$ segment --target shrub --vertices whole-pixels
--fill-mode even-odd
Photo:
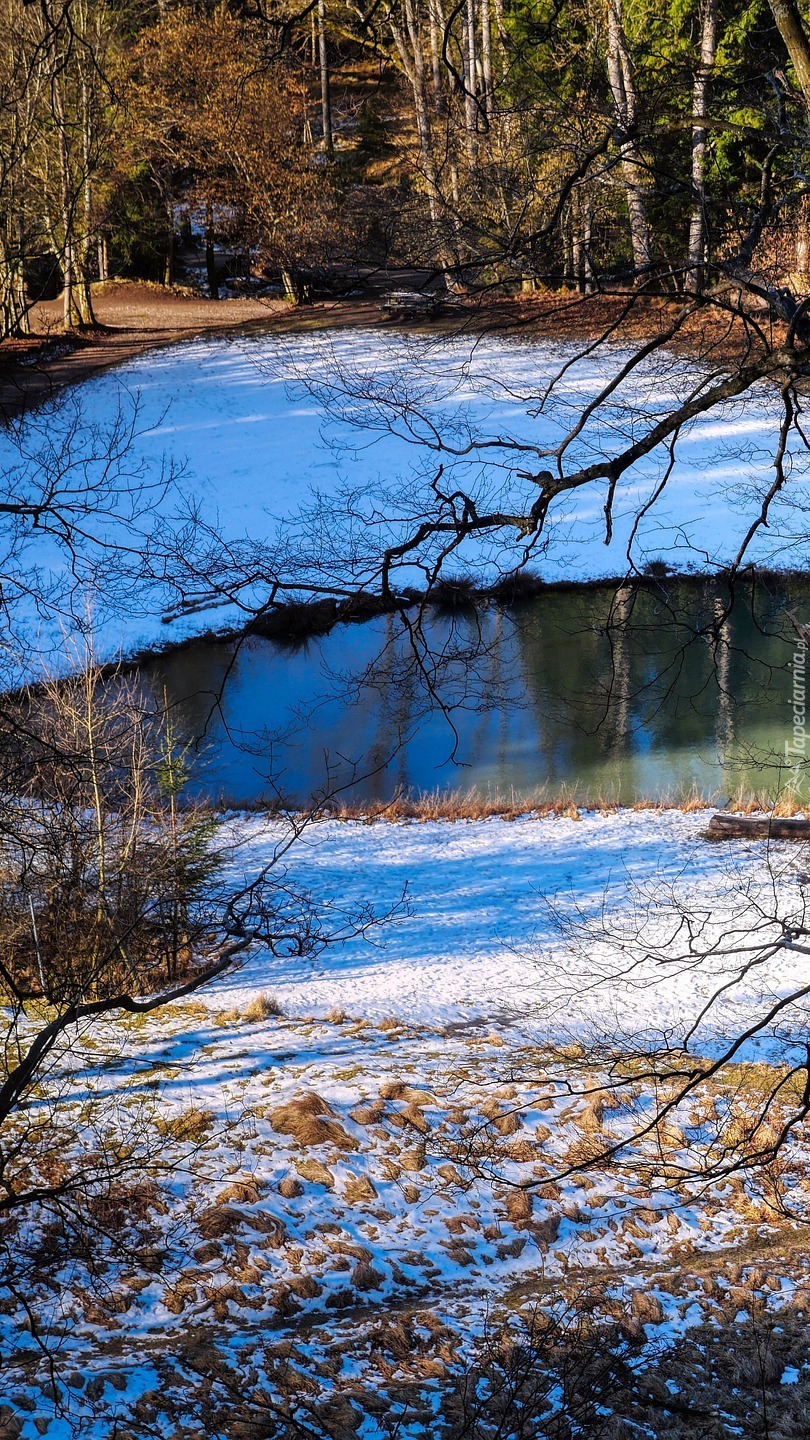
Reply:
[[[452,612],[473,608],[479,593],[474,579],[466,576],[446,576],[438,579],[431,588],[428,594],[429,599],[438,609]]]
[[[0,716],[0,980],[9,998],[19,1003],[37,999],[60,1006],[89,1001],[125,989],[143,992],[173,982],[191,969],[195,948],[210,926],[210,885],[224,857],[215,844],[218,826],[206,808],[180,803],[189,776],[185,752],[170,721],[136,687],[119,674],[105,677],[96,665],[80,675],[30,691]]]
[[[489,593],[500,605],[511,606],[532,600],[540,593],[545,584],[537,573],[529,570],[518,570],[502,577],[491,587]]]

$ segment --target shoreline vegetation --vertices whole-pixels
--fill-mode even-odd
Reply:
[[[166,640],[162,645],[144,646],[106,665],[105,673],[136,670],[148,662],[175,655],[201,644],[229,644],[254,639],[270,640],[282,647],[296,649],[327,635],[339,624],[357,624],[404,610],[428,605],[438,613],[461,618],[490,603],[511,610],[547,594],[570,594],[617,590],[623,587],[662,592],[666,586],[682,585],[696,590],[708,584],[724,584],[727,572],[670,570],[664,561],[653,561],[642,571],[584,579],[546,580],[532,570],[518,571],[490,584],[477,585],[472,576],[443,576],[430,591],[407,589],[390,600],[372,593],[356,593],[342,600],[330,596],[275,604],[242,626],[209,627],[193,634]],[[735,584],[780,585],[810,583],[810,573],[799,570],[750,567],[735,577]],[[196,612],[190,608],[163,616],[164,625]]]
[[[787,790],[776,799],[764,792],[738,790],[731,795],[703,792],[694,786],[670,791],[658,797],[639,797],[628,803],[607,794],[579,794],[576,789],[552,791],[543,786],[531,794],[479,793],[475,788],[401,793],[387,801],[369,802],[334,798],[309,808],[286,805],[281,798],[239,802],[223,797],[211,807],[217,812],[293,817],[311,816],[315,820],[374,824],[379,822],[402,823],[456,822],[468,823],[490,819],[510,821],[557,819],[580,820],[587,815],[599,815],[605,818],[621,813],[678,811],[683,814],[721,812],[731,815],[791,818],[810,815],[810,807],[796,792]]]

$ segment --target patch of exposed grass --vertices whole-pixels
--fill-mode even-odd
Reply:
[[[155,1123],[159,1134],[180,1142],[200,1143],[206,1139],[216,1124],[216,1116],[213,1111],[201,1108],[189,1107],[188,1109],[172,1117],[158,1117]]]

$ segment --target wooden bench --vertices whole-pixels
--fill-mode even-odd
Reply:
[[[383,312],[395,318],[409,319],[432,318],[447,302],[447,296],[399,290],[392,292],[385,298],[380,307]]]

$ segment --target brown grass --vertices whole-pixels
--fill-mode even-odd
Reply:
[[[171,1118],[158,1118],[155,1125],[159,1133],[180,1142],[200,1143],[205,1140],[216,1122],[216,1115],[210,1110],[193,1107]]]
[[[281,1017],[284,1013],[279,1003],[275,997],[267,993],[262,993],[251,1001],[241,1012],[241,1019],[250,1022],[260,1022],[268,1018]]]
[[[346,1179],[343,1191],[343,1198],[349,1204],[361,1204],[374,1201],[378,1197],[378,1193],[372,1181],[366,1176],[349,1175]]]
[[[510,820],[559,818],[579,819],[588,812],[608,816],[622,810],[663,812],[669,810],[692,813],[715,809],[744,814],[762,813],[782,817],[806,813],[798,795],[787,790],[776,798],[766,791],[753,792],[740,789],[730,796],[724,793],[702,791],[693,786],[677,787],[659,796],[637,796],[631,801],[622,800],[614,793],[599,791],[581,791],[574,787],[554,791],[542,786],[526,792],[493,790],[482,793],[474,788],[412,792],[404,790],[385,802],[333,800],[323,810],[324,817],[371,824],[377,821],[426,823],[432,821],[476,821],[491,818]]]
[[[366,1126],[376,1125],[384,1113],[385,1106],[383,1101],[376,1101],[371,1103],[358,1105],[350,1113],[350,1118],[357,1123]]]
[[[530,1191],[516,1190],[505,1196],[505,1208],[507,1217],[512,1224],[518,1226],[525,1224],[531,1220],[533,1212],[533,1197]]]
[[[380,1087],[380,1099],[384,1101],[391,1100],[404,1100],[410,1105],[420,1106],[434,1104],[434,1097],[426,1090],[411,1086],[406,1082],[396,1080],[383,1083]]]
[[[361,1291],[373,1290],[383,1287],[386,1278],[368,1262],[360,1260],[351,1273],[351,1281],[355,1288]]]
[[[232,1182],[221,1191],[217,1198],[219,1204],[226,1204],[230,1202],[254,1204],[258,1202],[267,1185],[250,1178]]]
[[[324,1185],[328,1189],[334,1189],[334,1175],[328,1167],[318,1160],[311,1158],[298,1163],[296,1167],[300,1176],[312,1183]]]
[[[359,1148],[357,1141],[353,1139],[335,1117],[335,1112],[322,1097],[313,1092],[308,1092],[270,1111],[268,1117],[272,1128],[278,1133],[293,1135],[300,1146],[308,1147],[329,1143],[341,1150],[355,1150]]]
[[[623,809],[662,811],[673,809],[690,813],[718,807],[746,814],[762,811],[785,816],[796,814],[801,808],[796,797],[787,791],[776,800],[765,792],[736,791],[731,797],[717,792],[704,792],[693,785],[676,789],[654,797],[637,796],[632,802],[622,802],[615,793],[583,792],[571,787],[552,792],[545,786],[529,792],[478,791],[474,788],[397,793],[390,801],[376,803],[345,801],[335,802],[327,811],[333,818],[371,822],[378,820],[423,822],[443,820],[472,821],[495,817],[508,820],[558,818],[578,819],[584,811],[609,815]]]
[[[279,1193],[285,1198],[289,1199],[298,1197],[304,1193],[303,1187],[298,1179],[293,1176],[285,1176],[280,1181],[278,1187]]]
[[[411,1172],[419,1172],[425,1167],[426,1161],[425,1146],[420,1144],[405,1149],[397,1157],[398,1163],[401,1169]]]
[[[522,1123],[520,1113],[514,1109],[502,1111],[499,1102],[492,1096],[481,1105],[481,1112],[487,1120],[501,1136],[510,1136],[516,1134]]]

